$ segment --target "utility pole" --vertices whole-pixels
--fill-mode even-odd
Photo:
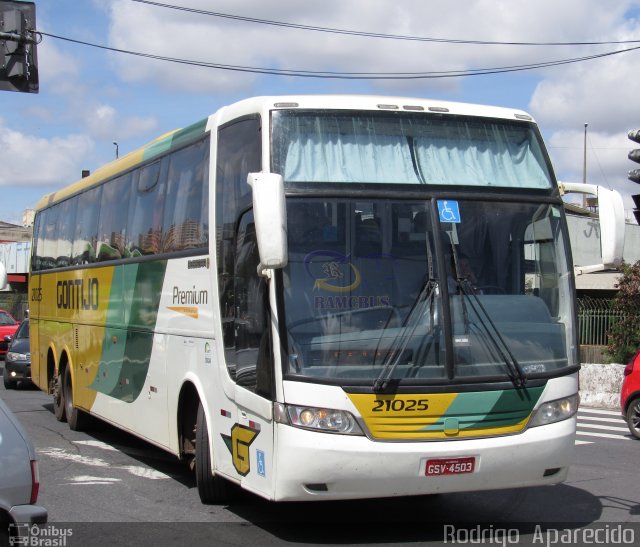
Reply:
[[[584,135],[583,158],[583,184],[587,184],[587,133],[588,123],[584,123]],[[583,194],[583,208],[587,209],[586,208],[586,194]]]

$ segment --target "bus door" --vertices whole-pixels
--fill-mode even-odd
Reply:
[[[236,415],[226,440],[232,456],[233,468],[246,488],[270,496],[273,490],[273,430],[272,411],[274,394],[273,375],[274,368],[270,328],[267,280],[257,274],[259,258],[253,214],[250,210],[241,217],[236,238],[234,271],[232,295],[228,296],[228,303],[233,302],[233,307],[226,305],[226,314],[234,316],[223,318],[226,326],[225,349],[227,369],[235,384],[233,391]]]

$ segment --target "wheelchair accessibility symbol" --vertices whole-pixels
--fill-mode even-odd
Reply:
[[[460,223],[461,219],[459,209],[458,202],[454,200],[438,200],[437,203],[439,214],[440,222],[453,223]]]

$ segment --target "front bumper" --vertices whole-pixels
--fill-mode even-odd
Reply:
[[[9,379],[18,381],[19,380],[31,380],[31,366],[30,362],[21,361],[19,362],[5,361],[4,374],[7,374]]]
[[[274,500],[280,501],[346,499],[369,498],[486,490],[556,484],[565,480],[572,457],[575,442],[576,416],[569,419],[549,425],[529,429],[520,434],[478,439],[422,442],[383,442],[371,440],[365,437],[333,435],[302,430],[278,423],[276,432],[278,450],[275,464],[278,477]],[[476,457],[476,467],[474,473],[455,475],[425,476],[426,459]]]

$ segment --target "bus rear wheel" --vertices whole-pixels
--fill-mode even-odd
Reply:
[[[201,401],[198,406],[196,428],[195,435],[196,439],[195,446],[195,472],[198,491],[201,501],[206,504],[215,504],[224,502],[227,496],[226,485],[226,481],[221,477],[215,475],[212,471],[212,465],[208,429],[205,413]]]
[[[87,426],[89,416],[81,410],[75,407],[73,402],[72,381],[70,368],[68,365],[63,372],[63,385],[62,394],[63,399],[64,409],[67,421],[71,430],[78,431],[84,430]]]
[[[53,386],[53,404],[54,414],[57,420],[61,422],[65,422],[66,420],[64,399],[63,395],[62,380],[62,375],[58,374],[52,382]]]

